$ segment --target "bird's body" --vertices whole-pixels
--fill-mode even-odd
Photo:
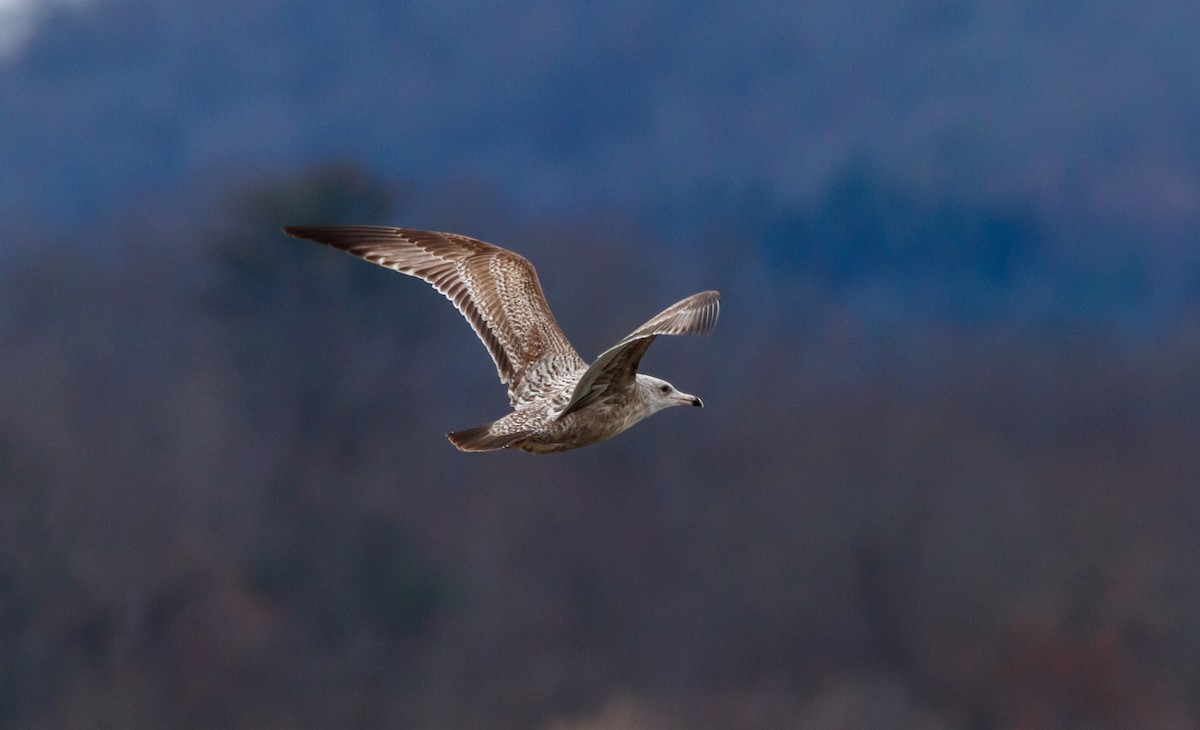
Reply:
[[[646,387],[638,384],[628,392],[611,394],[580,410],[560,416],[580,378],[587,372],[585,368],[556,384],[561,387],[546,389],[546,397],[514,411],[488,426],[491,434],[528,433],[511,445],[533,453],[547,453],[571,449],[600,442],[620,433],[662,408],[677,403],[668,402],[664,405],[657,405],[646,392]],[[699,400],[691,396],[679,395],[692,401],[677,404],[699,405]],[[456,433],[449,436],[454,442]]]
[[[676,405],[702,405],[699,398],[679,392],[670,383],[635,372],[645,351],[658,335],[707,334],[715,325],[719,310],[719,295],[715,290],[692,295],[660,313],[588,365],[567,341],[549,309],[532,264],[513,252],[462,235],[370,226],[305,226],[284,228],[289,235],[335,247],[372,262],[427,281],[455,304],[487,347],[502,381],[508,384],[512,412],[491,423],[447,435],[451,442],[462,451],[488,451],[512,447],[539,454],[567,450],[606,440],[661,409]]]

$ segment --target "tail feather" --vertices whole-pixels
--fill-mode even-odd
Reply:
[[[516,442],[530,435],[531,431],[520,431],[509,433],[494,433],[492,429],[495,423],[490,423],[461,431],[449,433],[447,437],[454,446],[463,452],[478,452],[498,450],[510,447]]]

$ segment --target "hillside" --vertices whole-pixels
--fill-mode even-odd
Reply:
[[[768,213],[810,204],[849,169],[866,166],[901,188],[934,200],[950,195],[971,205],[1027,205],[1048,218],[1055,236],[1077,243],[1139,230],[1177,242],[1195,236],[1200,218],[1200,88],[1191,29],[1200,25],[1200,8],[1161,0],[1132,9],[1118,1],[996,4],[949,0],[793,4],[700,2],[524,3],[499,9],[485,4],[400,4],[375,0],[347,5],[304,0],[284,5],[268,0],[163,3],[150,0],[99,0],[52,11],[23,52],[0,69],[0,161],[0,217],[82,223],[127,206],[150,191],[184,191],[201,180],[221,179],[229,187],[257,172],[299,170],[316,159],[366,160],[376,172],[411,185],[483,184],[521,211],[547,215],[620,209],[681,229],[713,198],[755,205]]]

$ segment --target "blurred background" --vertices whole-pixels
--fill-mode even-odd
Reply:
[[[416,2],[300,0],[8,0],[0,7],[0,726],[7,728],[867,728],[1193,728],[1200,720],[1200,4],[1165,0],[941,0]],[[699,289],[721,289],[725,311],[713,337],[660,339],[642,367],[705,399],[705,411],[671,410],[600,446],[548,457],[458,454],[442,434],[498,418],[508,406],[485,351],[451,306],[425,285],[278,232],[285,223],[384,223],[461,232],[515,249],[534,261],[563,328],[588,359],[667,305]]]

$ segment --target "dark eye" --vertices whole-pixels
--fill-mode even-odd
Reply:
[[[670,386],[666,385],[664,385],[660,387],[660,391],[664,394],[666,394],[670,393]]]

